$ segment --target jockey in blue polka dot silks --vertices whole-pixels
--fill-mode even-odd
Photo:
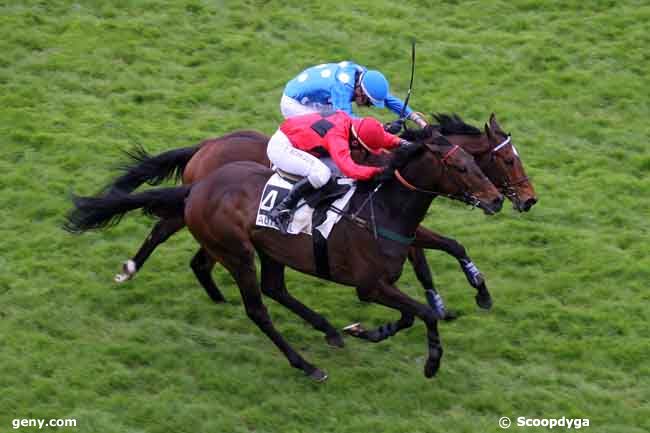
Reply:
[[[308,68],[287,83],[282,97],[280,106],[282,114],[285,118],[311,113],[341,110],[352,116],[352,100],[359,106],[374,106],[380,108],[387,108],[399,115],[403,107],[403,101],[390,93],[388,81],[381,72],[369,69],[349,61],[322,64]],[[428,125],[424,117],[407,106],[403,114],[422,127]]]

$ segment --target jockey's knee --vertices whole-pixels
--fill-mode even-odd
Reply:
[[[307,177],[310,183],[314,188],[318,189],[324,185],[330,180],[331,176],[331,170],[324,164],[319,164],[314,166]]]

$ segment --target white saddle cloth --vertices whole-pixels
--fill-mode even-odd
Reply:
[[[268,215],[275,205],[288,194],[292,187],[292,184],[282,178],[276,173],[269,180],[265,186],[257,213],[256,222],[256,226],[271,228],[278,230],[278,226],[270,219]],[[288,233],[293,234],[297,234],[304,233],[310,235],[312,234],[312,217],[314,209],[305,204],[305,200],[300,199],[288,228]],[[331,209],[327,211],[325,221],[315,228],[327,239],[334,225],[341,219],[341,215]],[[356,188],[354,180],[346,178],[336,180],[338,184],[346,184],[351,185],[350,190],[343,196],[333,202],[332,206],[342,211],[345,210]]]

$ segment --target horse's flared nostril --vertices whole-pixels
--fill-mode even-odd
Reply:
[[[522,207],[523,207],[523,210],[527,212],[528,211],[537,203],[537,199],[534,197],[532,197],[525,201]]]
[[[494,199],[492,203],[492,207],[495,212],[499,212],[502,208],[503,202],[504,202],[504,198],[503,196],[499,196],[499,197]]]

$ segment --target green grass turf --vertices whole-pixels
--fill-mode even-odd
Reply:
[[[10,431],[13,418],[75,418],[80,432],[497,432],[499,416],[590,418],[590,432],[640,433],[650,431],[649,256],[650,180],[649,126],[650,6],[647,1],[495,1],[395,2],[384,0],[351,2],[153,1],[9,1],[0,2],[0,407],[0,431]],[[134,281],[117,287],[111,277],[145,238],[153,222],[134,213],[110,231],[73,237],[59,229],[72,192],[91,195],[115,175],[121,152],[139,142],[154,154],[244,127],[272,133],[280,120],[278,105],[284,83],[308,65],[350,59],[384,71],[398,96],[408,88],[411,37],[417,38],[417,67],[412,104],[419,111],[457,112],[479,127],[493,110],[513,137],[541,200],[530,214],[518,214],[508,208],[491,218],[439,198],[433,205],[425,225],[460,240],[486,276],[496,304],[489,314],[477,310],[472,293],[453,258],[435,251],[427,255],[447,304],[464,314],[458,321],[439,325],[445,352],[439,376],[429,381],[421,375],[426,349],[422,323],[378,346],[348,339],[345,350],[330,349],[318,333],[272,301],[267,302],[277,327],[300,352],[331,375],[327,383],[317,386],[294,369],[246,316],[231,278],[220,269],[213,275],[232,304],[215,307],[196,283],[187,264],[197,246],[185,230],[159,249]],[[288,271],[290,291],[341,327],[359,319],[371,326],[396,318],[396,313],[357,301],[353,290]],[[404,290],[422,300],[421,291],[410,268],[399,282]],[[374,111],[383,120],[392,119],[388,111]],[[547,431],[514,426],[510,431]]]

